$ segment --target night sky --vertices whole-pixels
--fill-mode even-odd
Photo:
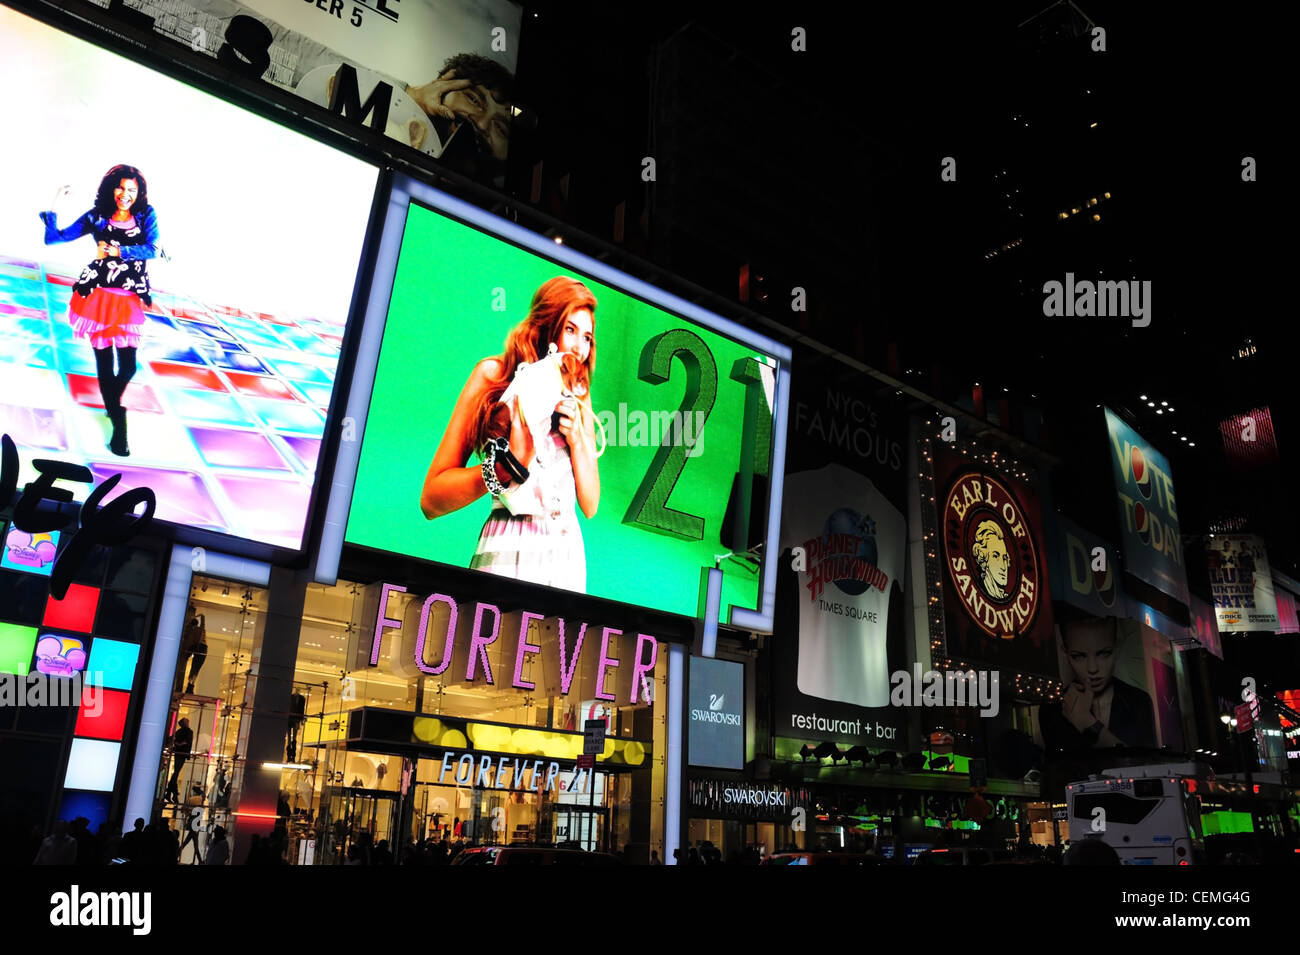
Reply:
[[[710,4],[707,14],[665,5],[539,4],[527,6],[519,72],[521,94],[540,119],[535,130],[516,135],[508,190],[529,199],[536,161],[543,160],[542,208],[605,241],[613,240],[614,206],[627,201],[625,248],[735,302],[741,264],[764,277],[769,300],[749,307],[947,403],[959,404],[978,381],[987,399],[1011,402],[1011,434],[1042,415],[1041,445],[1058,464],[1047,469],[1060,509],[1109,535],[1115,519],[1100,404],[1119,410],[1171,460],[1185,539],[1229,521],[1266,537],[1276,567],[1300,577],[1300,553],[1286,475],[1296,403],[1288,383],[1287,201],[1281,193],[1290,173],[1278,148],[1284,35],[1276,6],[1195,7],[1087,2],[1052,5],[1037,1],[977,5],[917,4],[806,11]],[[1151,281],[1151,324],[1139,329],[1123,318],[1045,318],[1043,284],[1086,279]],[[1283,465],[1245,474],[1228,471],[1218,421],[1256,406],[1270,406]],[[809,312],[791,313],[789,287],[807,288]],[[656,159],[656,182],[641,182],[642,159]],[[943,158],[956,160],[956,181],[940,181]],[[1242,182],[1244,157],[1256,160],[1257,182]],[[794,28],[806,30],[806,51],[791,49]],[[1176,409],[1157,417],[1140,394]],[[1105,28],[1105,51],[1094,51],[1093,25]]]

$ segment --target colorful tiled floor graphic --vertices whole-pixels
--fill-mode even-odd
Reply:
[[[156,290],[139,348],[137,373],[123,398],[128,411],[130,458],[116,458],[105,448],[112,429],[104,415],[91,346],[73,335],[67,316],[72,278],[47,272],[41,263],[0,256],[0,432],[13,436],[28,476],[32,457],[60,458],[89,466],[98,481],[121,472],[121,492],[140,485],[154,488],[158,501],[157,518],[293,548],[299,546],[342,340],[343,326],[312,318],[292,318],[204,304]]]

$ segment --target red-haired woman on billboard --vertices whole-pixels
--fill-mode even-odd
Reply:
[[[47,244],[72,241],[88,234],[97,241],[96,257],[80,273],[70,302],[69,319],[77,336],[87,339],[94,350],[98,378],[105,410],[114,428],[108,448],[118,456],[128,456],[126,414],[120,400],[136,370],[136,352],[145,318],[143,306],[152,304],[146,261],[157,256],[158,229],[155,211],[148,201],[146,180],[136,167],[117,164],[106,173],[99,185],[93,207],[65,229],[58,229],[55,211],[40,212]],[[71,186],[63,186],[56,192],[55,201],[71,193]],[[114,371],[114,350],[118,367]]]
[[[462,391],[424,481],[420,506],[427,520],[456,511],[491,492],[495,505],[483,526],[471,568],[513,578],[581,592],[586,590],[585,548],[574,505],[590,520],[599,504],[600,485],[590,388],[595,363],[594,314],[597,303],[589,288],[575,279],[562,276],[548,280],[536,291],[527,317],[508,334],[502,354],[479,361]],[[465,466],[475,452],[482,458],[482,465]]]

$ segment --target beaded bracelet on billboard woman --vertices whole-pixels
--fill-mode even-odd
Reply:
[[[152,304],[146,260],[157,257],[158,228],[155,212],[148,202],[146,180],[136,167],[117,164],[101,179],[93,207],[64,229],[58,229],[55,211],[40,212],[45,228],[45,244],[68,242],[89,234],[97,241],[96,257],[80,273],[69,305],[69,320],[77,336],[87,339],[94,350],[98,378],[105,411],[114,427],[108,448],[118,456],[128,456],[126,413],[120,401],[136,369],[136,352],[145,318],[143,306]],[[57,190],[54,202],[72,193],[69,185]],[[114,371],[114,350],[118,367]]]
[[[508,334],[502,355],[480,360],[460,394],[445,433],[428,470],[421,495],[421,508],[427,520],[461,509],[489,492],[495,504],[481,531],[471,569],[586,593],[585,548],[574,504],[590,519],[596,514],[600,493],[595,427],[590,391],[595,362],[594,315],[597,302],[590,290],[576,279],[560,276],[545,282],[535,293],[527,318]],[[465,466],[472,453],[482,456],[482,466]]]

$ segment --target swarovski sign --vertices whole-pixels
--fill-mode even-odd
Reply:
[[[724,804],[741,804],[772,808],[786,808],[789,804],[790,791],[762,789],[750,786],[728,786],[723,789],[722,798]]]
[[[742,664],[708,658],[692,657],[690,667],[688,760],[691,765],[738,769],[744,765],[744,668]]]

